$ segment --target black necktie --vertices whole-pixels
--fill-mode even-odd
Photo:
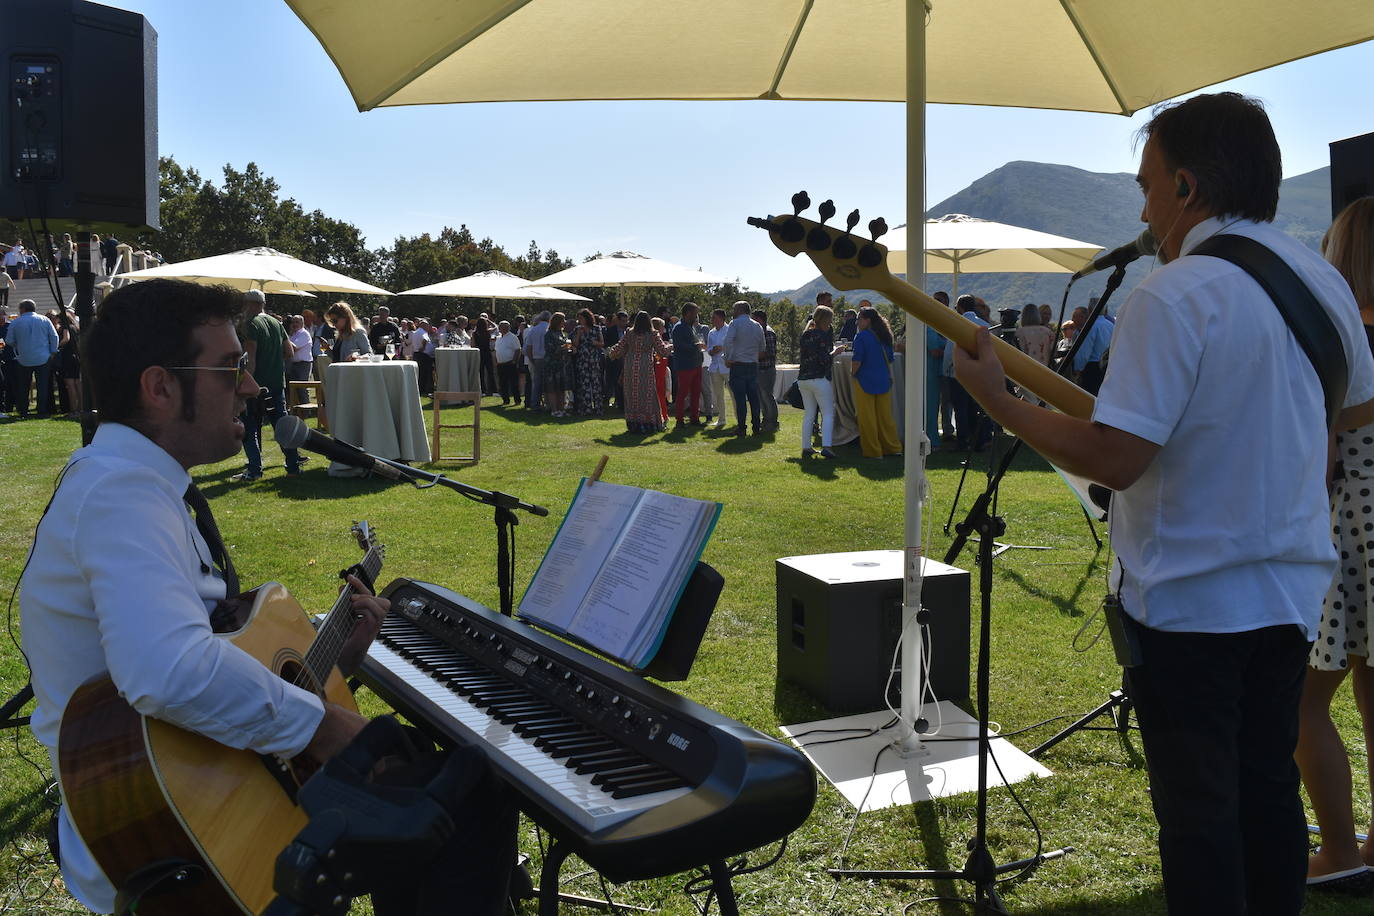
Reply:
[[[240,593],[239,580],[207,501],[195,484],[191,482],[184,496],[185,503],[194,511],[196,526],[209,547],[213,560],[221,572],[226,583],[226,598],[234,598]]]

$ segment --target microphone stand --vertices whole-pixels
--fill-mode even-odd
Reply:
[[[514,510],[522,510],[536,516],[543,517],[548,515],[547,508],[525,502],[514,496],[503,492],[486,490],[392,460],[372,455],[376,462],[384,464],[412,483],[418,489],[426,489],[438,485],[446,486],[467,498],[493,507],[498,543],[498,582],[500,594],[500,612],[506,616],[513,616],[514,549],[515,545],[514,528],[519,522]]]

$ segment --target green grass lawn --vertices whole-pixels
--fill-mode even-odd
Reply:
[[[741,440],[701,431],[642,436],[627,434],[620,419],[556,420],[498,407],[484,411],[481,465],[444,469],[458,479],[550,507],[546,520],[522,514],[517,532],[517,596],[530,579],[581,477],[609,453],[605,479],[725,504],[704,559],[720,571],[726,584],[689,681],[670,688],[776,737],[778,726],[827,716],[809,696],[776,680],[774,559],[785,556],[902,546],[903,486],[901,462],[866,460],[846,446],[836,462],[799,460],[799,411],[783,406],[780,433]],[[382,582],[396,574],[440,583],[493,607],[497,606],[495,531],[490,511],[441,488],[424,491],[376,480],[329,479],[318,456],[300,479],[286,479],[275,444],[267,446],[267,475],[250,486],[230,482],[242,459],[197,470],[245,584],[280,580],[311,610],[327,610],[336,589],[335,571],[358,559],[349,521],[365,518],[377,525],[388,550]],[[1025,452],[1006,479],[999,504],[1010,542],[1051,546],[1049,551],[1013,550],[994,561],[992,715],[1005,733],[1096,707],[1121,680],[1106,640],[1079,652],[1073,638],[1103,596],[1108,551],[1095,549],[1079,506],[1057,476],[1035,456]],[[1073,846],[1077,851],[1002,889],[1012,912],[1050,915],[1163,913],[1153,819],[1138,740],[1102,731],[1073,736],[1043,757],[1054,776],[1015,787],[1049,847]],[[974,825],[973,795],[866,814],[854,822],[854,810],[827,784],[822,784],[814,812],[774,867],[736,880],[742,912],[753,914],[896,914],[922,896],[965,893],[964,884],[833,882],[824,869],[841,864],[841,844],[854,828],[842,861],[853,868],[959,868]],[[0,913],[84,913],[64,892],[44,848],[46,756],[24,730],[0,737],[4,857],[0,861]],[[80,435],[69,420],[0,421],[6,526],[0,532],[0,585],[8,600],[55,476]],[[1004,789],[990,794],[990,847],[998,863],[1034,854],[1037,833]],[[941,559],[950,538],[941,532],[960,479],[959,456],[939,454],[930,461],[927,554]],[[681,876],[611,888],[615,899],[671,914],[694,913]],[[1336,712],[1356,764],[1356,811],[1368,811],[1369,797],[1354,705],[1343,695]],[[15,644],[0,644],[0,692],[7,698],[28,678]],[[1368,914],[1370,903],[1312,898],[1306,913]],[[600,895],[596,879],[571,863],[563,870],[574,893]],[[984,455],[965,482],[958,519],[983,483]],[[1017,736],[1013,742],[1026,750],[1053,733],[1062,720]],[[965,913],[968,907],[928,902],[909,912]],[[384,712],[376,698],[365,697],[365,712]],[[539,861],[531,830],[522,846]],[[971,547],[956,565],[973,569]],[[748,857],[762,863],[773,849]],[[10,631],[17,636],[17,601]]]

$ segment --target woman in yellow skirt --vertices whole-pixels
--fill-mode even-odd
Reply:
[[[893,337],[887,322],[875,308],[867,307],[860,310],[858,318],[858,332],[853,342],[852,372],[855,384],[854,393],[862,452],[865,457],[878,458],[888,455],[902,455],[902,450],[891,408],[892,376],[890,366],[893,355]]]

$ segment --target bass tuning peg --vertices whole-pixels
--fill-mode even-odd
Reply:
[[[887,233],[888,227],[885,221],[881,216],[870,221],[868,225],[872,240],[876,242],[878,238]]]
[[[860,220],[860,212],[856,207],[848,216],[846,220],[847,228],[847,232],[851,233]]]
[[[822,224],[829,220],[836,212],[836,208],[832,200],[828,199],[821,203],[818,209]]]
[[[803,190],[792,195],[791,202],[794,209],[794,215],[798,215],[812,204],[807,191]]]

